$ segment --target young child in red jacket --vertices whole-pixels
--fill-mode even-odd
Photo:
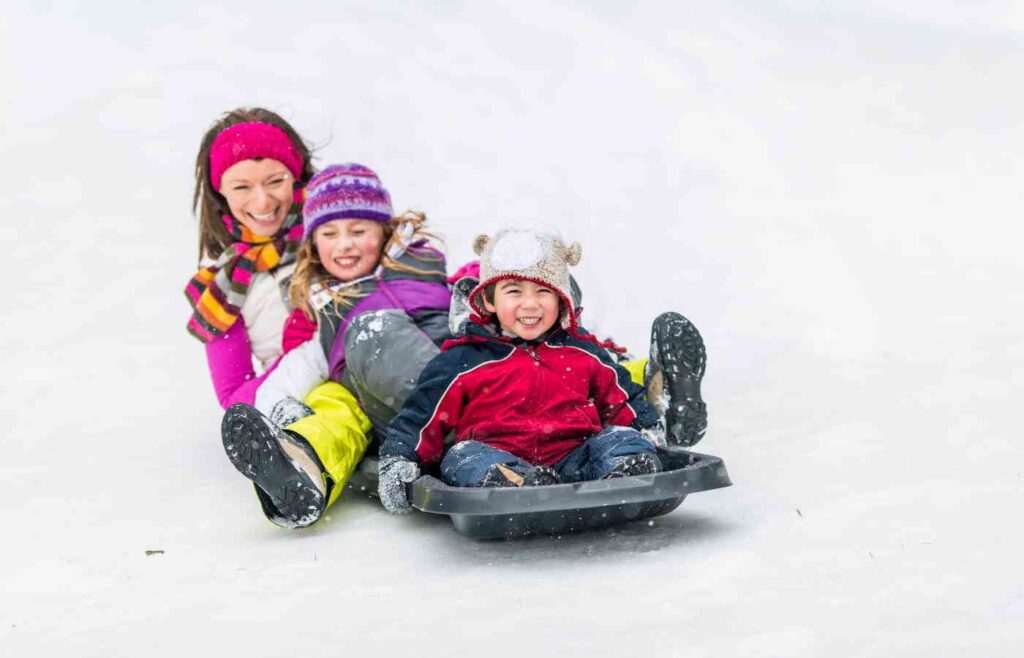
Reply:
[[[570,289],[568,266],[578,264],[581,252],[578,243],[567,247],[557,235],[539,230],[510,228],[475,239],[474,248],[480,258],[480,281],[469,297],[474,314],[456,339],[448,342],[424,370],[416,388],[389,426],[381,451],[379,487],[383,505],[394,514],[411,511],[404,485],[419,476],[420,466],[440,461],[441,478],[450,485],[496,487],[541,485],[652,473],[662,469],[653,444],[642,432],[657,432],[659,417],[644,396],[644,388],[632,382],[628,372],[610,357],[604,345],[578,325]],[[456,442],[442,459],[445,437],[453,431]]]

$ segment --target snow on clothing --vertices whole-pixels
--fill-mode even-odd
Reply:
[[[350,306],[322,293],[314,294],[317,319],[316,339],[299,346],[284,357],[274,372],[261,385],[254,405],[266,414],[278,400],[288,396],[302,399],[310,388],[327,379],[338,382],[356,393],[376,425],[382,430],[401,405],[423,367],[437,353],[437,346],[451,337],[447,323],[451,294],[447,286],[443,254],[419,242],[393,258],[398,262],[426,273],[411,272],[381,267],[377,274],[358,281],[359,298]],[[304,334],[308,325],[301,310],[296,309],[287,324],[296,335]],[[349,350],[360,344],[360,351],[349,374]],[[384,408],[374,402],[385,402]]]
[[[612,473],[624,457],[644,453],[656,456],[656,449],[639,431],[628,427],[609,426],[585,441],[554,464],[553,468],[563,483],[602,479]],[[450,485],[464,487],[479,486],[494,464],[502,464],[521,475],[526,473],[533,465],[510,453],[474,440],[467,440],[456,444],[445,456],[440,465],[442,479]]]
[[[644,389],[630,380],[629,372],[615,364],[606,351],[585,338],[579,338],[558,327],[538,342],[495,336],[490,328],[471,321],[465,324],[465,336],[442,347],[442,353],[427,366],[412,394],[388,428],[387,439],[380,452],[381,456],[396,455],[417,463],[432,463],[440,460],[446,435],[454,430],[456,443],[473,439],[513,454],[532,465],[553,465],[609,424],[643,429],[656,426],[659,418],[644,397]]]
[[[438,345],[451,337],[446,328],[452,293],[448,289],[445,260],[441,252],[417,242],[395,259],[399,263],[427,272],[422,274],[383,267],[380,275],[359,284],[362,296],[351,308],[332,300],[316,311],[320,343],[328,357],[329,377],[335,381],[340,381],[346,365],[346,341],[337,339],[338,335],[344,335],[353,319],[367,312],[395,309],[403,311]]]
[[[420,374],[427,365],[440,351],[437,345],[411,317],[398,310],[387,310],[362,314],[353,321],[346,335],[346,352],[350,362],[343,375],[343,385],[355,393],[364,412],[369,418],[377,436],[384,438],[387,427],[414,389]]]

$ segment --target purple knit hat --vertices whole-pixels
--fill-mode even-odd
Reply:
[[[306,240],[320,224],[337,219],[363,219],[386,222],[393,218],[393,214],[390,196],[374,171],[355,162],[329,166],[312,178],[306,186],[306,200],[303,208],[304,236]]]

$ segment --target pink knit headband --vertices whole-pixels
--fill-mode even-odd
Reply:
[[[302,157],[286,133],[278,127],[263,122],[247,122],[230,126],[221,131],[214,140],[210,152],[210,176],[213,187],[219,192],[222,177],[226,170],[238,162],[249,159],[268,158],[278,161],[285,165],[297,181],[301,178],[303,167]]]

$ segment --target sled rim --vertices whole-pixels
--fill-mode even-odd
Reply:
[[[688,465],[654,474],[535,487],[507,488],[452,487],[429,475],[422,476],[409,485],[409,500],[414,508],[424,513],[451,515],[495,516],[542,512],[564,512],[639,503],[648,503],[676,499],[680,502],[689,494],[730,486],[731,482],[722,460],[715,456],[689,452],[678,449],[661,450],[665,455],[677,459],[685,457],[692,461]]]

